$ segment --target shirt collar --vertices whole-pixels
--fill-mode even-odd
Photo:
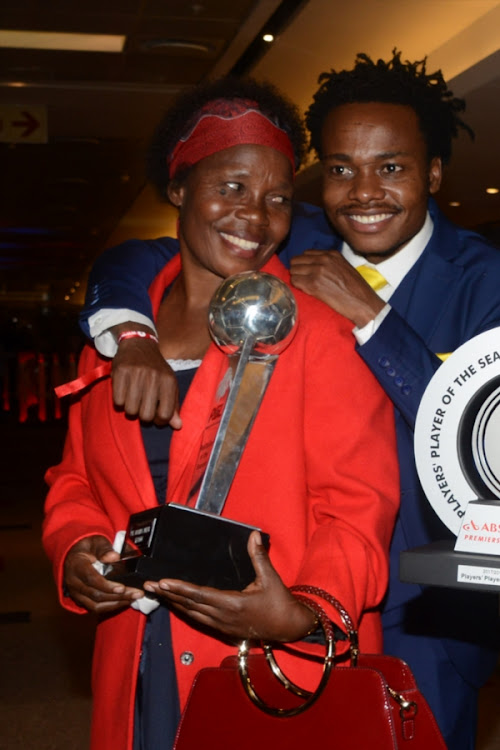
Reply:
[[[433,231],[433,222],[428,211],[425,220],[421,229],[404,247],[389,258],[375,265],[356,253],[344,242],[341,249],[342,256],[355,268],[361,265],[367,265],[378,270],[384,277],[394,291],[406,275],[422,254],[430,239]]]

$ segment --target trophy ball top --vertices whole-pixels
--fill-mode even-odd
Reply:
[[[209,328],[214,341],[226,354],[238,352],[249,337],[254,339],[253,353],[264,355],[278,354],[288,346],[295,332],[297,319],[297,311],[295,299],[289,287],[278,278],[265,272],[250,271],[234,275],[224,280],[213,296],[209,308]]]

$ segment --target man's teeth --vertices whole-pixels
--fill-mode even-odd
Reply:
[[[250,241],[239,237],[221,232],[221,236],[229,242],[239,247],[244,250],[250,251],[255,250],[259,247],[259,243],[254,241]]]
[[[379,222],[388,218],[393,214],[389,213],[380,213],[382,214],[370,215],[351,215],[351,218],[356,221],[363,224],[373,224]]]

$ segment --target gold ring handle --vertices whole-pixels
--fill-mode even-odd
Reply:
[[[248,696],[257,707],[266,713],[276,717],[289,717],[294,716],[306,710],[319,698],[327,684],[332,668],[335,655],[335,639],[332,625],[322,607],[314,601],[296,594],[297,599],[314,611],[324,632],[326,641],[326,650],[321,679],[315,691],[311,693],[299,687],[286,677],[276,662],[271,646],[267,643],[263,645],[267,660],[274,675],[287,690],[305,699],[303,703],[295,707],[287,709],[268,705],[258,694],[251,680],[248,669],[248,656],[250,649],[249,642],[245,640],[240,646],[238,654],[239,674],[244,689]]]

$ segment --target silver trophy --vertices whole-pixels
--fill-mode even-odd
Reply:
[[[146,580],[175,578],[221,589],[243,589],[256,577],[247,550],[248,537],[255,528],[221,516],[223,508],[256,415],[280,353],[290,344],[296,329],[297,316],[295,300],[289,288],[275,276],[261,272],[245,272],[226,279],[215,293],[209,308],[209,328],[214,341],[228,356],[230,377],[224,376],[225,383],[230,385],[219,393],[211,413],[217,415],[207,426],[191,491],[185,505],[169,503],[131,516],[120,561],[107,569],[106,578],[141,587]],[[264,545],[269,546],[269,536],[261,532]]]

